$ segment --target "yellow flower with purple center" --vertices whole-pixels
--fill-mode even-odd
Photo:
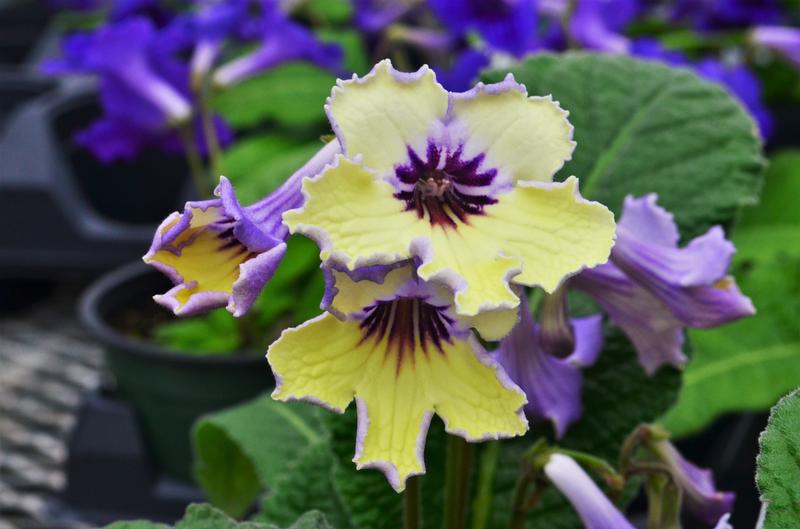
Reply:
[[[289,230],[314,238],[321,248],[321,258],[350,270],[413,258],[419,261],[418,275],[424,280],[446,284],[454,291],[456,312],[464,317],[516,307],[520,302],[509,282],[554,290],[565,277],[582,269],[604,263],[614,242],[614,215],[603,205],[580,198],[576,177],[554,184],[553,176],[571,156],[575,145],[566,112],[550,97],[529,97],[525,88],[509,76],[501,84],[479,85],[465,93],[448,93],[436,81],[435,74],[425,67],[414,73],[399,73],[388,60],[378,63],[367,76],[339,82],[325,107],[343,151],[335,163],[302,184],[306,200],[303,207],[283,214]]]
[[[407,477],[425,472],[423,457],[427,429],[434,412],[443,419],[447,431],[471,441],[509,437],[523,434],[528,428],[522,409],[527,398],[487,353],[470,330],[476,322],[462,319],[454,312],[452,291],[443,286],[420,280],[412,264],[406,262],[388,266],[373,266],[354,271],[326,269],[328,287],[324,304],[328,312],[284,333],[269,349],[267,356],[277,382],[273,397],[279,400],[301,399],[317,403],[341,413],[352,400],[356,401],[358,416],[357,446],[354,460],[359,468],[376,468],[382,470],[395,490],[402,491]],[[516,321],[516,309],[495,313],[494,317]]]

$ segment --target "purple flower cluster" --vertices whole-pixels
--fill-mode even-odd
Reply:
[[[339,74],[343,55],[337,45],[320,43],[306,27],[290,20],[277,0],[198,0],[191,9],[177,11],[156,0],[94,0],[76,1],[58,0],[56,5],[78,9],[102,9],[108,11],[108,21],[96,30],[70,34],[62,41],[62,57],[46,61],[42,66],[43,72],[50,75],[87,74],[98,78],[103,116],[87,129],[76,134],[77,141],[91,150],[100,160],[131,159],[147,146],[157,146],[168,151],[180,151],[182,147],[176,128],[188,128],[196,139],[198,152],[205,153],[207,144],[197,111],[198,95],[206,75],[211,75],[216,88],[228,87],[259,73],[289,61],[309,61]],[[253,50],[225,64],[216,65],[227,42],[258,43]],[[225,146],[232,138],[232,133],[220,117],[213,117],[218,142]]]

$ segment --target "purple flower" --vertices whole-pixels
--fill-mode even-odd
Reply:
[[[191,61],[191,70],[193,75],[201,75],[206,73],[212,68],[225,40],[250,18],[249,10],[250,0],[228,0],[224,1],[210,0],[200,0],[196,10],[184,16],[184,24],[192,39],[196,42]]]
[[[413,2],[404,0],[354,0],[355,16],[356,26],[365,33],[376,33],[382,30],[406,14],[413,6]]]
[[[280,9],[278,2],[266,0],[264,4],[263,23],[263,38],[259,47],[252,52],[219,67],[214,74],[213,78],[216,85],[222,87],[229,87],[266,70],[291,61],[308,61],[337,73],[341,71],[343,58],[342,51],[338,45],[322,43],[306,28],[290,20]]]
[[[781,16],[780,8],[776,0],[679,0],[672,11],[672,18],[676,20],[687,20],[698,29],[707,30],[741,27],[762,24],[773,24],[780,20]]]
[[[91,150],[100,160],[109,161],[119,158],[132,158],[146,145],[156,145],[170,151],[179,149],[177,136],[169,129],[193,120],[188,67],[173,56],[186,44],[180,34],[168,28],[159,31],[149,19],[135,17],[105,26],[93,33],[79,33],[68,36],[62,43],[62,58],[47,61],[41,66],[44,72],[52,75],[75,74],[90,74],[99,77],[100,95],[104,116],[85,131],[78,133],[77,140]],[[232,136],[223,122],[217,118],[216,123],[221,144],[225,144]],[[205,143],[200,134],[199,147],[204,150]],[[199,124],[194,127],[200,130]]]
[[[761,26],[755,28],[752,33],[752,39],[754,43],[771,49],[781,54],[792,63],[795,67],[800,68],[800,29],[783,26]]]
[[[746,107],[757,123],[762,137],[769,138],[773,129],[772,116],[762,100],[762,90],[760,81],[744,64],[732,65],[727,65],[716,59],[706,59],[695,66],[696,72],[702,77],[725,87]]]
[[[544,467],[544,472],[547,477],[570,502],[582,521],[585,529],[636,529],[604,494],[580,466],[571,458],[562,454],[555,453],[550,456],[548,463]]]
[[[603,344],[602,317],[598,315],[571,320],[575,338],[575,348],[565,359],[557,358],[547,353],[541,346],[541,332],[530,311],[524,296],[520,308],[521,312],[520,321],[509,335],[502,340],[496,352],[496,358],[511,378],[527,394],[528,402],[525,408],[528,417],[552,421],[558,438],[562,437],[570,425],[580,418],[582,412],[581,395],[582,377],[581,368],[592,365],[597,359]]]
[[[241,206],[229,181],[223,176],[215,193],[220,198],[187,203],[183,213],[175,212],[164,220],[155,233],[152,246],[142,260],[165,273],[177,285],[164,294],[155,296],[156,301],[181,316],[194,314],[225,306],[235,316],[241,316],[248,310],[276,270],[285,253],[288,230],[282,222],[282,212],[301,206],[304,200],[301,190],[302,178],[319,173],[341,151],[338,142],[334,141],[326,145],[305,165],[296,172],[274,192],[255,204],[245,207]]]
[[[721,492],[716,490],[712,474],[709,470],[702,469],[686,461],[669,441],[663,440],[652,444],[651,447],[655,454],[668,466],[673,479],[683,492],[683,501],[686,508],[694,517],[708,524],[720,524],[721,527],[725,527],[725,515],[731,512],[735,498],[735,494],[731,492]]]
[[[679,234],[671,214],[656,205],[656,194],[651,194],[638,199],[628,196],[625,201],[622,215],[617,224],[617,238],[609,263],[583,272],[573,279],[573,285],[589,294],[608,314],[611,320],[628,335],[638,352],[643,367],[649,374],[665,363],[678,366],[686,361],[682,351],[683,327],[710,328],[753,314],[755,310],[750,300],[740,292],[733,279],[727,274],[735,247],[725,237],[721,228],[716,226],[684,247],[678,248]]]
[[[571,37],[584,47],[589,49],[613,53],[627,53],[630,48],[630,39],[620,34],[624,28],[637,13],[638,7],[636,0],[578,0],[575,10],[570,20],[569,27]]]
[[[661,42],[652,38],[640,38],[635,40],[631,43],[630,54],[636,57],[658,61],[673,66],[684,66],[688,65],[688,60],[681,52],[665,48]]]
[[[446,90],[454,92],[463,92],[468,90],[474,85],[474,81],[478,78],[480,71],[489,64],[489,57],[485,54],[476,50],[468,49],[457,56],[449,69],[436,69],[437,79]]]
[[[428,0],[431,7],[443,25],[456,35],[462,35],[469,31],[477,31],[486,41],[490,47],[519,56],[531,49],[535,42],[537,21],[535,2],[531,0]]]

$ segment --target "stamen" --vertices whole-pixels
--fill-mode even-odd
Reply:
[[[480,154],[470,159],[462,159],[463,147],[447,153],[429,141],[426,155],[428,160],[423,160],[413,149],[408,148],[409,163],[395,167],[395,173],[401,188],[394,196],[406,203],[406,210],[415,210],[419,218],[427,217],[431,224],[457,228],[458,222],[465,223],[470,215],[482,214],[484,206],[495,203],[495,199],[485,194],[469,194],[461,191],[464,187],[477,188],[488,186],[492,183],[497,173],[495,169],[480,169],[485,155]],[[414,185],[410,189],[405,186]]]

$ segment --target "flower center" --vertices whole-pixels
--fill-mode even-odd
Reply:
[[[411,148],[407,149],[410,162],[395,167],[399,190],[394,196],[406,203],[406,210],[416,211],[419,218],[427,218],[432,225],[455,228],[459,222],[465,223],[470,215],[482,214],[484,206],[497,202],[488,193],[488,188],[494,180],[497,173],[496,169],[485,169],[481,167],[485,155],[480,154],[470,159],[463,158],[463,145],[453,151],[443,152],[442,148],[429,141],[427,148],[425,160]]]
[[[386,356],[397,353],[397,369],[398,373],[405,359],[413,361],[415,350],[421,349],[426,356],[433,347],[443,354],[443,342],[452,342],[450,329],[454,320],[444,313],[445,307],[429,304],[424,299],[415,297],[404,297],[389,301],[381,301],[368,308],[366,316],[360,324],[363,335],[360,344],[372,339],[379,344],[385,337],[387,341]]]

